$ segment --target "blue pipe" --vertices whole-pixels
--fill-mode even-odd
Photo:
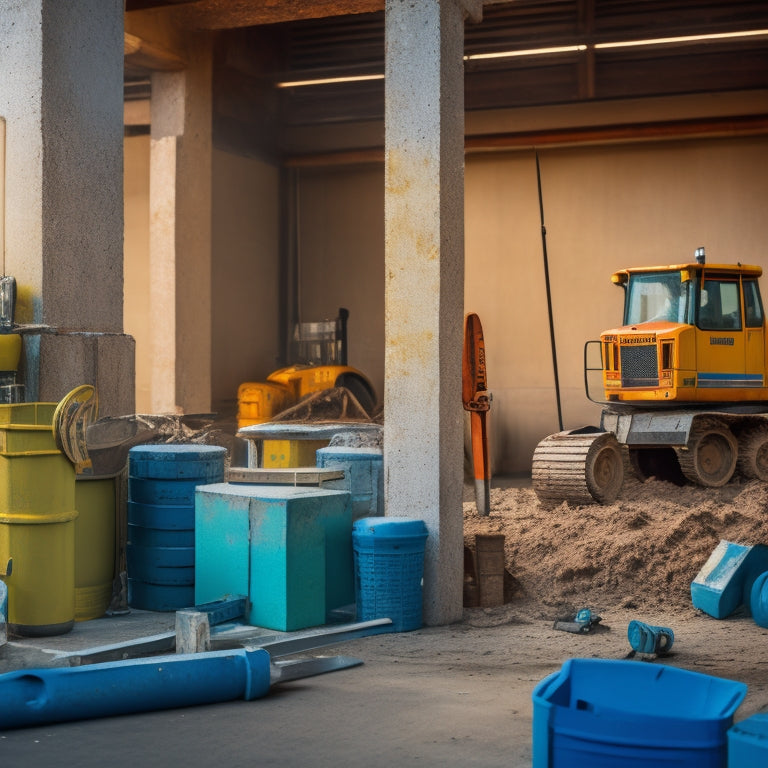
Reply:
[[[81,667],[20,670],[0,675],[0,730],[52,723],[214,703],[242,698],[248,701],[267,695],[270,687],[270,655],[265,649],[236,649],[198,654],[169,655],[95,664]]]

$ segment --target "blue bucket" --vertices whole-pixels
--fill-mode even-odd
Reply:
[[[358,621],[366,621],[380,618],[391,618],[394,632],[409,631],[422,627],[422,591],[425,542],[428,534],[425,523],[421,520],[398,517],[370,517],[357,520],[353,525],[352,535],[355,569],[355,589]]]
[[[195,487],[223,481],[226,449],[222,447],[181,444],[138,445],[129,451],[129,480],[127,565],[129,605],[135,608],[158,611],[171,611],[193,606],[195,601]]]
[[[768,713],[758,713],[732,726],[728,732],[728,768],[764,768],[768,763]]]
[[[724,768],[727,758],[727,733],[736,710],[746,696],[746,684],[672,667],[633,661],[590,659],[570,659],[556,672],[542,680],[533,691],[533,768],[596,768],[664,766],[689,766],[693,768]]]

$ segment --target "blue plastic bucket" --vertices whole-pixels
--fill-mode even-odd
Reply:
[[[728,732],[728,768],[764,768],[768,763],[768,713],[758,713],[732,726]]]
[[[755,623],[762,628],[768,628],[768,571],[759,575],[751,587],[750,600],[750,610]]]
[[[689,766],[693,768],[724,768],[727,758],[727,733],[736,710],[746,696],[746,684],[672,667],[633,661],[590,659],[570,659],[556,672],[542,680],[533,691],[533,768],[596,768],[664,766]]]
[[[174,611],[195,605],[195,487],[223,481],[226,449],[218,446],[165,444],[136,446],[129,451],[129,480],[127,565],[129,605],[135,608],[158,611]]]
[[[409,631],[422,627],[422,591],[425,542],[428,534],[425,523],[421,520],[396,517],[370,517],[357,520],[353,525],[352,535],[355,570],[355,589],[358,622],[382,618],[391,618],[394,631]]]

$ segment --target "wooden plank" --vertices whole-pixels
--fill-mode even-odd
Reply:
[[[231,467],[227,474],[227,481],[235,483],[295,485],[320,485],[324,482],[334,480],[344,479],[344,470],[333,468],[299,467],[291,468],[257,468]]]

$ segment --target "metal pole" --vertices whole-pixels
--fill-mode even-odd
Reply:
[[[545,282],[551,347],[552,355],[554,379],[559,431],[563,431],[563,427],[556,346],[553,315],[550,283],[546,237],[540,167],[538,152],[536,150],[535,154],[541,228]]]

